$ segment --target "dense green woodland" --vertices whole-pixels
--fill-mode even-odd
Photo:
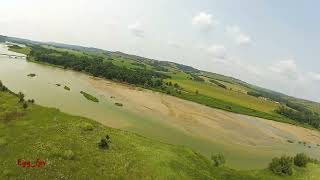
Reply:
[[[282,97],[281,94],[274,93],[262,91],[250,91],[246,93],[251,96],[260,97],[264,97],[280,103],[286,106],[284,106],[278,107],[280,108],[275,111],[278,113],[298,122],[308,124],[316,128],[320,129],[320,117],[319,113],[315,112],[313,112],[302,105],[295,103],[294,103],[289,100]]]
[[[81,56],[77,56],[73,54],[66,52],[57,51],[52,49],[44,48],[40,46],[32,46],[32,50],[30,54],[33,59],[37,61],[44,62],[56,65],[62,66],[65,68],[69,68],[78,71],[83,71],[93,75],[97,77],[103,77],[109,79],[127,83],[141,85],[149,87],[160,87],[163,83],[163,79],[168,77],[160,73],[153,71],[142,69],[137,69],[133,70],[125,67],[120,67],[115,65],[110,62],[105,62],[102,57]]]

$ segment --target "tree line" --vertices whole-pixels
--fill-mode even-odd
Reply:
[[[222,88],[227,89],[227,88],[228,87],[223,84],[215,80],[211,79],[209,81],[213,83]]]
[[[276,111],[276,112],[289,118],[293,120],[297,121],[301,123],[306,123],[316,128],[319,128],[320,130],[320,118],[319,114],[306,109],[300,111],[293,109],[287,108],[284,106],[280,106]]]
[[[262,91],[248,91],[247,94],[256,97],[264,97],[274,101],[275,101],[279,102],[284,105],[280,107],[276,110],[277,113],[282,115],[295,121],[297,121],[301,123],[305,123],[310,125],[316,128],[320,128],[320,116],[319,114],[308,109],[302,105],[292,102],[289,100],[283,97],[279,94],[266,92]]]
[[[131,84],[142,85],[148,87],[157,88],[163,85],[163,79],[168,78],[166,75],[153,71],[145,69],[131,69],[114,65],[111,61],[106,61],[101,57],[97,56],[77,55],[70,53],[66,51],[60,51],[43,47],[36,45],[31,46],[31,51],[30,56],[36,61],[62,66],[66,69],[70,69],[78,71],[82,71],[90,74],[97,77],[102,77],[108,79],[124,82]]]

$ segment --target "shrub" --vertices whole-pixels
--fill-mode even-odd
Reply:
[[[226,160],[225,162],[225,158],[223,154],[215,154],[217,155],[213,155],[212,154],[211,159],[213,162],[214,166],[216,166],[217,167],[222,165],[225,164]]]
[[[309,160],[308,156],[303,153],[301,153],[297,154],[294,158],[294,165],[298,166],[299,167],[306,167],[307,164]]]
[[[24,102],[24,99],[25,95],[21,92],[18,93],[19,101],[20,102]]]
[[[92,131],[93,129],[93,125],[90,123],[83,123],[82,125],[82,129],[86,131]]]
[[[287,140],[288,143],[294,143],[294,141],[292,140]]]
[[[23,102],[23,108],[26,109],[28,108],[28,106],[27,102]]]
[[[0,91],[7,91],[8,89],[4,86],[2,82],[0,80]]]
[[[287,156],[283,156],[279,158],[277,157],[272,159],[272,161],[269,165],[269,168],[274,174],[283,176],[286,175],[292,175],[293,173],[293,161],[291,157]]]
[[[121,103],[116,102],[115,105],[118,106],[122,107],[124,105]]]
[[[31,103],[34,104],[35,102],[35,100],[33,99],[27,101]]]
[[[33,73],[31,73],[26,76],[31,77],[35,77],[37,75]]]
[[[105,137],[101,138],[100,142],[98,144],[99,148],[102,149],[108,149],[109,148],[109,144],[111,143],[109,135],[108,135]]]
[[[63,158],[67,160],[71,160],[75,159],[75,155],[72,150],[66,150],[65,152],[64,150],[63,157]]]

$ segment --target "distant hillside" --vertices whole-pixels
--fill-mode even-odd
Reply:
[[[0,42],[4,42],[8,39],[6,38],[8,37],[0,35]]]

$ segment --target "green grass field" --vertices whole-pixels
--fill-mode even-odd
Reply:
[[[172,74],[172,79],[171,79],[167,81],[172,81],[173,83],[177,83],[187,91],[191,92],[195,92],[197,89],[199,92],[199,94],[218,99],[245,107],[259,111],[268,113],[272,114],[275,112],[273,112],[278,106],[277,104],[269,101],[265,101],[248,95],[242,92],[240,92],[236,90],[235,85],[232,86],[234,90],[224,89],[210,83],[206,82],[190,80],[188,77],[188,75],[182,72],[180,72],[176,74]],[[238,87],[237,89],[241,89],[243,88],[236,86]]]

